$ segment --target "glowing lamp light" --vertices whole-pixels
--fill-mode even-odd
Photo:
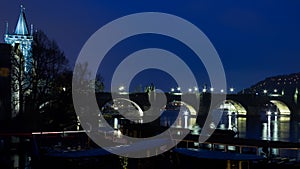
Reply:
[[[119,89],[119,91],[122,91],[126,88],[124,86],[120,86]]]

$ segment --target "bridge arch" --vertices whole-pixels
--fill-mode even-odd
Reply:
[[[270,102],[274,104],[277,108],[279,112],[276,113],[279,113],[281,115],[289,115],[291,114],[291,110],[290,109],[287,105],[287,104],[282,101],[278,100],[270,100]]]
[[[241,116],[247,115],[247,112],[245,107],[239,102],[231,99],[226,99],[228,100],[225,100],[217,106],[220,106],[218,107],[219,109],[228,110],[228,112],[232,113],[233,112],[237,113],[237,115],[243,115]]]
[[[115,99],[108,101],[101,109],[102,113],[106,113],[102,111],[104,111],[104,109],[108,109],[112,111],[113,112],[122,114],[131,113],[133,117],[134,116],[142,117],[144,116],[144,112],[143,111],[139,105],[133,101],[129,99],[123,98],[115,98]]]
[[[196,109],[191,105],[185,102],[181,101],[173,101],[168,103],[164,106],[162,111],[161,112],[161,125],[166,126],[170,125],[170,124],[172,120],[170,120],[172,115],[173,114],[163,114],[163,112],[173,110],[173,111],[177,111],[176,118],[174,115],[173,120],[174,120],[178,117],[177,121],[173,122],[173,127],[182,128],[192,128],[195,124],[196,126],[197,113]]]
[[[191,116],[197,116],[197,112],[195,108],[191,105],[182,101],[179,101],[185,106],[186,106],[189,111]]]

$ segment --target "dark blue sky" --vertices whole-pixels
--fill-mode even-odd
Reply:
[[[239,90],[250,86],[266,77],[277,75],[300,72],[300,1],[293,0],[281,1],[267,0],[236,1],[232,0],[222,1],[201,1],[197,0],[193,1],[158,1],[154,0],[150,1],[108,1],[88,0],[84,1],[80,0],[30,0],[26,1],[2,0],[0,3],[0,34],[3,35],[5,30],[5,21],[9,22],[10,31],[12,32],[16,24],[20,9],[21,2],[25,7],[28,24],[34,24],[35,28],[42,29],[50,38],[55,40],[66,55],[69,60],[71,68],[83,45],[92,34],[102,26],[109,22],[122,16],[138,12],[147,12],[151,11],[168,13],[176,15],[185,19],[194,24],[205,33],[216,49],[221,59],[225,70],[228,86],[232,86]],[[201,63],[195,63],[183,46],[168,39],[161,40],[162,37],[138,37],[128,40],[131,49],[140,50],[136,47],[161,47],[171,51],[174,46],[178,46],[183,50],[178,50],[178,55],[184,54],[185,59],[190,60],[192,69],[201,70]],[[109,65],[114,62],[107,62],[109,64],[103,67],[102,75],[106,83],[110,82],[110,77],[113,69]],[[116,46],[117,52],[111,52],[115,57],[119,56],[121,59],[129,44]],[[209,83],[205,75],[199,75],[199,84]],[[148,71],[138,76],[152,75]],[[148,42],[143,45],[137,45],[139,41]],[[157,83],[162,83],[163,79],[159,80],[152,78]],[[167,89],[171,87],[174,83],[168,83]],[[160,73],[155,70],[154,75]],[[168,42],[171,45],[164,45]],[[2,37],[0,42],[4,42]]]

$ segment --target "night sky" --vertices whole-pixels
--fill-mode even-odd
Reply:
[[[221,1],[160,1],[119,1],[79,0],[30,0],[26,1],[2,0],[0,4],[0,34],[4,35],[6,20],[9,24],[10,33],[14,30],[20,11],[20,5],[24,4],[28,24],[33,24],[35,28],[43,30],[51,39],[55,40],[70,61],[70,67],[72,67],[83,45],[94,32],[104,25],[113,20],[126,15],[139,12],[161,12],[173,14],[183,18],[194,24],[205,33],[212,43],[220,56],[226,75],[228,87],[234,87],[237,91],[250,86],[270,76],[294,73],[300,72],[300,1],[292,0],[283,1],[263,0],[235,1],[231,0]],[[202,64],[193,61],[193,54],[183,45],[169,38],[149,35],[151,36],[139,36],[128,39],[116,46],[108,55],[106,61],[99,70],[104,79],[105,84],[109,84],[114,66],[130,53],[148,47],[158,47],[173,51],[184,58],[195,72],[200,72],[197,80],[200,86],[209,83]],[[167,90],[176,86],[168,75],[160,71],[149,71],[139,73],[131,86],[146,85],[153,82],[163,89]],[[141,77],[151,77],[146,80]],[[4,42],[2,37],[0,42]]]

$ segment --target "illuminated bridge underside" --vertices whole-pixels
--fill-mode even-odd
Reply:
[[[247,113],[246,109],[238,102],[237,102],[233,100],[225,100],[223,104],[220,105],[220,108],[223,109],[228,109],[229,112],[235,112],[239,115],[246,115]]]
[[[226,100],[218,107],[221,109],[227,109],[229,113],[230,112],[232,113],[234,112],[238,114],[239,115],[247,115],[247,112],[244,106],[243,106],[238,102],[234,100]],[[196,109],[192,106],[184,102],[180,101],[175,101],[177,102],[183,106],[188,110],[188,114],[189,118],[188,120],[189,126],[192,126],[197,123],[196,122],[197,113]],[[136,112],[138,112],[137,116],[142,117],[144,116],[144,112],[143,111],[139,106],[138,104],[128,99],[122,98],[116,98],[115,100],[114,98],[115,105],[117,102],[117,107],[120,108],[123,106],[124,102],[126,102],[132,105],[133,105],[134,109],[136,109]],[[278,109],[278,113],[281,115],[289,115],[292,113],[291,112],[289,108],[284,102],[277,100],[271,100],[270,102],[274,104]]]
[[[194,107],[184,102],[180,102],[185,106],[186,106],[189,111],[191,116],[197,116],[197,112]]]
[[[120,112],[120,109],[131,110],[129,109],[133,110],[137,110],[135,111],[130,112],[132,113],[137,112],[139,113],[135,115],[138,117],[138,116],[140,117],[144,116],[144,112],[143,111],[138,104],[134,102],[129,99],[123,98],[115,98],[113,101],[116,106]]]
[[[197,113],[196,109],[192,106],[184,102],[180,101],[173,101],[173,103],[180,106],[180,111],[176,121],[173,123],[172,127],[181,128],[192,128],[195,124],[196,126]],[[165,125],[164,123],[163,125]]]
[[[281,115],[290,115],[291,113],[290,109],[288,107],[284,102],[276,100],[271,100],[270,102],[274,104],[278,108],[280,116]]]
[[[190,113],[189,124],[189,126],[190,128],[196,124],[197,114],[197,112],[194,107],[184,102],[180,102],[185,106],[186,106],[186,107]]]

